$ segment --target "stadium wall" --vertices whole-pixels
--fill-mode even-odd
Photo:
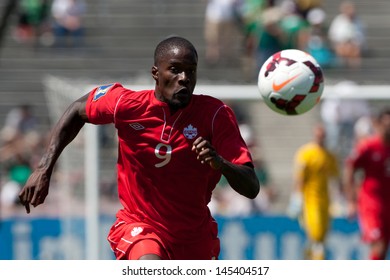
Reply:
[[[303,259],[303,252],[305,244],[305,237],[299,225],[298,221],[284,216],[252,216],[250,217],[216,217],[219,227],[221,243],[221,252],[220,259],[231,260],[296,260]],[[0,259],[5,260],[81,260],[86,258],[85,244],[86,246],[85,218],[71,218],[65,226],[62,219],[38,217],[31,219],[16,218],[3,220],[0,229]],[[335,260],[358,260],[367,258],[367,247],[361,243],[356,221],[352,222],[345,219],[335,219],[332,223],[331,231],[327,243],[327,258]],[[99,241],[101,245],[99,259],[108,260],[113,259],[113,254],[106,239],[108,231],[115,217],[111,216],[101,216],[100,221]],[[63,228],[70,226],[71,230],[64,234]]]

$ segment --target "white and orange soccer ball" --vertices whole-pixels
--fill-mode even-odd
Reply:
[[[258,79],[258,88],[263,99],[266,105],[274,111],[284,115],[300,115],[310,110],[320,101],[324,87],[324,79],[322,70],[319,64],[310,54],[296,49],[286,49],[272,55],[262,66],[259,72]]]

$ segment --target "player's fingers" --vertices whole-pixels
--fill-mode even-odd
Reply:
[[[20,201],[24,206],[28,201],[28,189],[24,189],[20,192],[19,197]]]
[[[193,148],[193,150],[199,154],[200,153],[206,149],[206,147],[204,143],[202,142],[197,145],[194,145]]]
[[[194,146],[198,145],[202,140],[203,142],[203,138],[202,137],[198,137],[193,143],[193,147]]]
[[[210,149],[206,147],[202,147],[200,150],[199,155],[201,156],[205,156],[211,152],[211,151]]]
[[[25,208],[27,213],[29,214],[30,212],[30,208],[28,196],[28,189],[23,189],[19,194],[19,198],[20,202]]]
[[[35,193],[33,199],[31,201],[31,205],[33,205],[35,207],[43,203],[44,199],[44,196],[38,193]]]
[[[25,206],[24,204],[27,214],[31,213],[30,212],[30,206],[28,202],[26,204],[25,202]]]
[[[31,201],[31,205],[35,206],[34,207],[40,204],[39,202],[40,200],[40,193],[39,191],[35,191],[33,194],[33,195],[30,201]]]
[[[27,202],[31,203],[34,197],[35,193],[34,189],[28,188],[27,195]]]
[[[207,163],[213,160],[215,158],[211,156],[202,156],[198,155],[198,160],[200,160],[202,164]]]
[[[213,157],[209,156],[210,157],[207,157],[203,160],[207,163],[208,163],[212,161],[213,159]]]
[[[23,189],[21,192],[20,191],[18,196],[20,201],[22,205],[24,205],[25,197],[25,193]]]
[[[196,139],[198,140],[195,145],[198,147],[202,147],[206,145],[207,145],[208,141],[207,140],[202,138],[201,136],[200,138]]]
[[[200,147],[199,142],[195,143],[197,142],[194,142],[192,148],[192,150],[198,153],[199,153],[199,152],[201,148],[201,145]],[[198,137],[197,141],[199,139]]]

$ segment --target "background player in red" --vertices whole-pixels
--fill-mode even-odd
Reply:
[[[376,121],[376,135],[357,143],[355,149],[347,160],[345,171],[345,181],[346,193],[349,203],[349,216],[351,217],[358,213],[360,226],[363,238],[370,246],[370,259],[385,259],[389,245],[390,235],[390,135],[390,108],[386,108],[381,111]],[[355,188],[357,174],[361,175],[361,186],[358,193]],[[359,173],[356,171],[363,171]]]
[[[73,140],[85,123],[100,124],[113,123],[117,129],[119,141],[117,170],[119,199],[123,207],[117,213],[117,218],[108,235],[108,239],[117,259],[217,259],[220,249],[217,226],[207,207],[214,189],[222,174],[226,177],[230,185],[239,193],[249,198],[255,198],[259,192],[260,186],[254,171],[251,155],[240,133],[234,113],[229,107],[219,100],[209,96],[192,94],[196,85],[198,56],[195,47],[186,39],[179,37],[170,37],[160,42],[155,49],[154,64],[151,71],[155,84],[155,90],[132,91],[116,83],[98,87],[70,105],[53,130],[49,146],[38,167],[33,173],[18,196],[29,214],[31,205],[35,207],[43,203],[48,194],[50,178],[56,161],[65,147]]]

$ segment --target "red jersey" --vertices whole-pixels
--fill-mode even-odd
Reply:
[[[374,211],[378,213],[390,215],[390,146],[386,146],[378,136],[371,137],[373,138],[368,139],[357,145],[354,151],[347,160],[347,164],[351,164],[356,169],[362,169],[364,173],[363,181],[359,195],[359,201],[360,207],[367,209],[367,211]]]
[[[117,170],[119,198],[124,210],[118,211],[117,217],[130,222],[144,222],[162,231],[171,242],[182,243],[194,242],[211,235],[211,228],[216,226],[207,206],[211,198],[212,192],[221,176],[221,172],[214,170],[208,165],[201,164],[197,159],[197,154],[191,150],[194,141],[199,135],[210,141],[220,156],[236,164],[252,163],[251,156],[246,145],[241,136],[233,111],[218,99],[203,95],[194,95],[189,105],[171,115],[168,105],[156,99],[153,90],[133,91],[125,88],[118,84],[112,84],[94,89],[90,94],[86,107],[89,121],[94,124],[114,123],[117,130],[119,140]]]

